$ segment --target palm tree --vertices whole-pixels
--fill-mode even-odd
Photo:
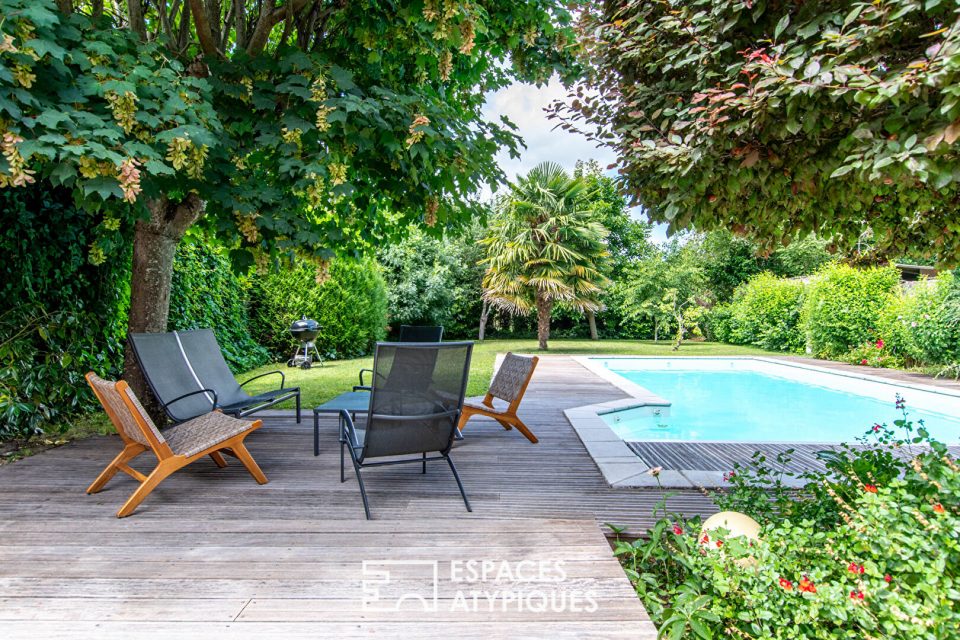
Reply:
[[[608,255],[605,241],[608,231],[592,215],[585,203],[585,181],[579,178],[572,178],[556,163],[546,162],[538,165],[511,187],[510,193],[498,200],[488,234],[481,242],[487,252],[483,262],[488,267],[483,280],[484,299],[492,305],[516,314],[526,315],[535,310],[537,315],[539,348],[546,351],[550,328],[550,316],[554,304],[560,301],[583,312],[601,310],[599,294],[608,281],[602,272],[602,264]]]

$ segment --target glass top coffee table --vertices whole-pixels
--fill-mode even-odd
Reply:
[[[346,411],[352,415],[365,411],[369,408],[370,396],[370,391],[351,391],[343,393],[336,397],[318,406],[313,409],[314,447],[314,455],[319,456],[319,418],[321,413],[338,414],[342,411]]]

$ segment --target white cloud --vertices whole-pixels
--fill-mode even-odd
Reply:
[[[599,147],[582,135],[554,128],[558,122],[548,120],[545,110],[553,101],[565,98],[566,91],[560,82],[555,78],[541,88],[532,85],[513,84],[487,96],[487,103],[484,108],[484,115],[491,120],[498,120],[502,115],[508,117],[517,127],[517,131],[526,145],[519,158],[510,158],[508,153],[502,152],[497,159],[501,168],[511,181],[543,161],[555,161],[569,171],[573,170],[577,160],[596,159],[604,168],[614,161],[614,155],[611,150]]]
[[[511,182],[518,176],[525,174],[538,164],[545,161],[557,161],[565,170],[572,171],[578,160],[596,160],[604,169],[615,161],[616,156],[610,148],[601,147],[580,134],[556,128],[557,121],[548,119],[546,110],[554,101],[566,98],[566,89],[555,77],[544,87],[517,83],[489,94],[482,113],[489,120],[498,122],[501,116],[507,116],[517,127],[517,131],[527,148],[521,149],[519,158],[511,158],[508,152],[501,152],[497,157],[497,163]],[[657,243],[666,240],[666,225],[656,225],[651,236]],[[639,208],[635,208],[630,212],[638,219],[646,219]],[[485,200],[491,196],[490,191],[486,187],[482,195]]]

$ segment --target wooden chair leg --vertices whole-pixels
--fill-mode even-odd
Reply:
[[[531,443],[538,443],[538,439],[520,419],[515,417],[513,420],[513,424],[519,432],[525,436]]]
[[[215,451],[209,454],[210,458],[212,459],[219,468],[225,468],[227,465],[227,463],[220,451]]]
[[[126,517],[131,514],[148,495],[168,476],[175,471],[184,465],[175,459],[162,460],[135,492],[130,497],[117,514],[118,518]]]
[[[510,430],[514,427],[507,419],[496,417],[493,418],[506,430]]]
[[[238,442],[233,445],[234,453],[248,471],[256,480],[260,484],[266,484],[268,480],[249,452],[246,448],[244,442]]]
[[[123,449],[86,490],[88,494],[99,492],[120,469],[120,466],[125,464],[146,450],[146,446],[136,443],[131,443],[126,445]]]

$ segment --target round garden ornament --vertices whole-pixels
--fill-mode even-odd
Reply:
[[[759,523],[752,518],[742,513],[730,511],[724,511],[715,514],[708,518],[702,525],[702,530],[706,532],[718,529],[726,529],[731,537],[743,536],[752,540],[757,540],[759,536],[760,527]]]
[[[707,540],[707,547],[711,543],[709,532],[719,529],[729,530],[729,537],[737,537],[742,536],[750,540],[759,540],[760,524],[752,518],[742,513],[730,511],[724,511],[713,515],[702,524],[701,543]],[[754,556],[751,555],[734,560],[735,564],[743,568],[755,567],[757,562]],[[719,548],[723,541],[717,540],[713,542]]]

